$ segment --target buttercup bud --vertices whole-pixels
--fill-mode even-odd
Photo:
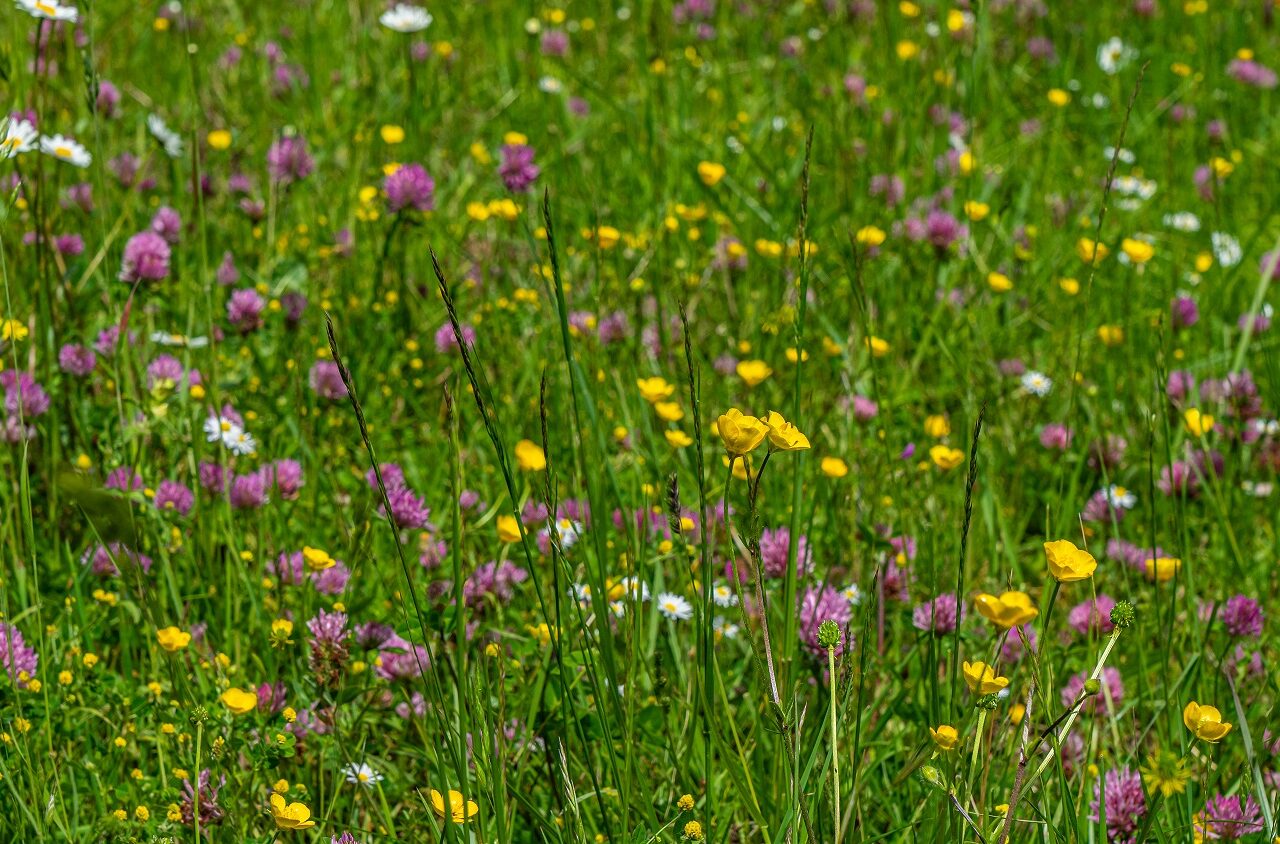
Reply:
[[[835,621],[831,620],[826,620],[821,623],[818,629],[818,641],[821,647],[826,648],[834,648],[840,643],[840,632],[839,627]]]
[[[1113,625],[1117,628],[1127,628],[1131,626],[1135,619],[1135,610],[1133,604],[1126,600],[1122,600],[1115,605],[1110,613],[1110,619]]]

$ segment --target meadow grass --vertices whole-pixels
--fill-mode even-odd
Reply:
[[[1142,0],[1124,4],[718,0],[390,5],[318,0],[278,5],[20,1],[6,13],[0,74],[9,101],[0,142],[0,385],[5,397],[0,453],[0,840],[100,842],[989,842],[1276,840],[1280,753],[1271,673],[1280,438],[1271,283],[1280,278],[1275,3]]]

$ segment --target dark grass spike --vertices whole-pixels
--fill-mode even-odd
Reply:
[[[956,579],[955,598],[957,606],[961,606],[961,597],[964,585],[968,539],[971,526],[973,510],[973,494],[979,474],[978,446],[987,406],[985,399],[981,406],[972,431],[970,447],[968,473],[966,481],[964,511]],[[955,711],[957,696],[956,684],[959,672],[960,637],[960,625],[956,625],[953,640],[950,692],[952,710]]]
[[[482,387],[480,374],[473,359],[471,346],[465,340],[452,292],[433,248],[428,247],[434,273],[437,279],[438,288],[454,333],[482,423],[494,449],[520,535],[520,545],[543,619],[550,625],[554,619],[549,612],[541,580],[529,546],[529,535],[516,509],[518,497],[509,457],[497,427],[493,412],[486,399],[487,390]],[[586,768],[601,807],[601,819],[610,839],[614,838],[613,822],[606,807],[594,765],[590,764],[589,743],[581,719],[573,719],[586,759]],[[562,630],[556,629],[550,637],[550,644],[561,688],[562,700],[572,700],[565,671],[561,644]],[[608,757],[615,788],[621,789],[621,780],[613,754],[609,752]],[[609,725],[600,694],[596,696],[596,707],[604,724]],[[567,726],[561,734],[567,736]]]
[[[394,519],[387,489],[368,431],[366,419],[358,397],[358,392],[339,350],[331,313],[324,311],[326,331],[330,351],[348,395],[356,419],[362,442],[368,455],[383,504],[385,516],[391,530],[406,588],[418,625],[424,648],[428,650],[428,665],[423,667],[416,648],[411,648],[424,690],[429,695],[433,695],[440,712],[446,712],[445,697],[438,674],[434,669],[442,660],[441,654],[431,652],[429,630],[414,585],[397,526]],[[446,728],[445,733],[445,750],[451,757],[461,780],[462,758],[455,750]],[[446,823],[446,838],[452,840],[453,832]],[[427,682],[428,675],[434,683]]]

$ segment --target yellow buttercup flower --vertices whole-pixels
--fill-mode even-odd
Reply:
[[[925,421],[924,428],[926,435],[936,439],[943,438],[950,434],[951,430],[948,418],[944,415],[938,414],[927,416]]]
[[[1010,681],[1007,677],[997,676],[993,668],[982,662],[971,663],[965,660],[961,668],[967,684],[972,692],[979,695],[993,694],[1007,687]]]
[[[189,644],[192,638],[191,634],[175,626],[170,626],[156,631],[157,638],[160,645],[163,649],[171,653],[186,648]]]
[[[664,431],[664,435],[669,444],[676,448],[683,448],[693,444],[693,439],[684,432],[677,429]]]
[[[1145,241],[1129,238],[1125,238],[1121,244],[1121,248],[1124,254],[1135,264],[1143,264],[1150,260],[1154,256],[1155,250],[1153,245]]]
[[[402,143],[405,138],[405,131],[401,126],[392,124],[386,124],[379,128],[380,136],[384,143],[388,145],[394,145]]]
[[[824,457],[821,462],[820,467],[823,474],[830,478],[835,479],[845,477],[849,471],[849,467],[845,461],[836,457]]]
[[[731,456],[740,456],[750,452],[760,445],[769,433],[769,426],[757,417],[744,415],[738,408],[732,408],[717,419],[717,432]]]
[[[736,367],[737,374],[750,387],[754,387],[765,380],[772,374],[773,370],[763,360],[749,360],[739,362]]]
[[[514,451],[517,463],[520,469],[530,472],[543,471],[547,466],[545,454],[542,448],[530,440],[525,439],[518,442],[515,447]]]
[[[1125,336],[1123,327],[1118,325],[1103,325],[1098,328],[1097,333],[1100,341],[1107,347],[1115,347],[1123,344]]]
[[[810,448],[810,443],[806,436],[791,423],[787,421],[777,411],[770,411],[764,422],[768,427],[768,436],[773,449],[785,451],[805,450]]]
[[[929,728],[930,733],[935,744],[939,749],[945,752],[953,750],[957,745],[959,741],[958,731],[951,725],[943,724],[936,728]]]
[[[237,687],[231,687],[222,693],[219,700],[235,715],[242,715],[252,711],[257,707],[258,699],[256,691],[252,690],[244,690]]]
[[[519,524],[515,516],[509,515],[500,515],[496,520],[496,527],[500,541],[507,543],[512,543],[519,542],[521,537]]]
[[[208,146],[212,149],[219,151],[224,151],[230,147],[232,143],[232,136],[230,132],[224,129],[217,129],[209,132],[206,139]]]
[[[1148,578],[1160,582],[1165,582],[1172,579],[1181,569],[1182,562],[1180,558],[1161,557],[1154,559],[1147,559],[1143,565]]]
[[[1067,540],[1057,540],[1044,543],[1044,549],[1050,574],[1060,582],[1073,582],[1090,578],[1096,569],[1097,561],[1090,553],[1079,548]]]
[[[995,292],[1001,293],[1011,291],[1014,286],[1013,281],[1005,274],[993,271],[987,275],[987,281],[990,288]]]
[[[1202,413],[1198,408],[1189,408],[1184,413],[1184,422],[1185,428],[1189,434],[1195,437],[1202,437],[1211,431],[1215,425],[1215,418],[1211,415]]]
[[[434,811],[440,818],[456,823],[464,823],[473,819],[478,813],[478,807],[476,803],[465,799],[462,793],[456,790],[448,790],[448,807],[446,811],[444,796],[438,790],[430,789],[430,800]]]
[[[887,236],[886,232],[880,228],[873,225],[860,228],[855,234],[855,239],[858,244],[870,247],[877,247],[884,243]]]
[[[330,568],[336,565],[336,561],[324,550],[308,546],[305,546],[302,553],[305,564],[308,570],[313,571],[321,571]]]
[[[1109,253],[1109,249],[1103,244],[1088,238],[1080,238],[1077,243],[1076,248],[1077,254],[1081,260],[1087,264],[1096,262],[1100,262],[1106,258]]]
[[[659,376],[637,379],[637,385],[643,398],[650,403],[654,404],[669,399],[674,393],[675,387]]]
[[[959,449],[939,444],[930,448],[929,455],[935,465],[944,470],[950,470],[960,465],[964,460],[964,452]]]
[[[1220,711],[1212,706],[1203,706],[1192,700],[1183,710],[1183,721],[1187,728],[1198,738],[1210,743],[1216,743],[1228,734],[1232,728],[1232,724],[1223,721]]]
[[[998,596],[984,593],[975,596],[974,603],[979,613],[989,620],[1001,627],[1007,629],[1027,623],[1038,616],[1038,610],[1032,603],[1030,596],[1020,591],[1007,591]]]
[[[298,802],[286,803],[285,798],[278,793],[273,792],[270,797],[270,810],[277,827],[283,829],[302,830],[314,826],[315,822],[310,820],[310,810],[305,804]]]
[[[703,161],[697,165],[697,173],[702,182],[709,187],[712,187],[719,183],[726,173],[726,169],[724,165],[715,162]]]

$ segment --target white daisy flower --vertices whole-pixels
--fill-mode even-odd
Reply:
[[[720,583],[713,588],[713,601],[717,606],[725,608],[736,606],[739,601],[738,596],[728,584]]]
[[[843,590],[842,594],[851,606],[859,606],[863,599],[863,594],[857,584],[851,584]]]
[[[641,602],[648,601],[650,597],[650,593],[647,585],[634,576],[623,577],[619,584],[626,593],[636,600]]]
[[[74,140],[58,134],[51,137],[46,136],[40,138],[40,148],[42,152],[81,168],[86,168],[92,163],[92,157],[85,147]]]
[[[1121,510],[1125,510],[1132,509],[1136,504],[1136,497],[1132,492],[1121,486],[1113,484],[1106,488],[1103,492],[1104,497],[1108,504],[1113,508]]]
[[[209,416],[202,427],[208,442],[216,442],[221,440],[228,434],[238,430],[239,426],[231,420],[221,416]]]
[[[150,340],[159,345],[175,347],[198,348],[203,348],[208,346],[209,341],[207,337],[200,336],[192,337],[178,333],[172,333],[157,331],[150,334]]]
[[[1098,47],[1097,54],[1097,63],[1104,73],[1111,75],[1115,75],[1125,66],[1137,56],[1137,51],[1133,48],[1128,46],[1118,37],[1113,37]]]
[[[1136,160],[1136,156],[1132,151],[1125,148],[1116,148],[1112,146],[1106,146],[1103,151],[1105,160],[1109,161],[1114,158],[1122,163],[1129,164],[1133,164]]]
[[[0,143],[0,159],[9,158],[33,150],[37,147],[38,137],[37,131],[30,121],[23,119],[17,120],[5,120],[3,128],[4,139]]]
[[[1243,251],[1238,240],[1228,233],[1220,232],[1212,232],[1211,237],[1212,248],[1215,258],[1222,267],[1233,267],[1243,258]]]
[[[148,116],[147,121],[149,130],[153,136],[162,146],[167,154],[172,158],[181,158],[184,153],[184,144],[180,135],[169,128],[163,118],[153,113]]]
[[[1113,182],[1113,189],[1122,196],[1133,197],[1143,200],[1150,199],[1155,193],[1157,189],[1157,183],[1151,180],[1143,179],[1133,176],[1118,176]]]
[[[433,22],[433,18],[424,8],[405,3],[400,3],[390,10],[383,13],[379,20],[382,25],[394,31],[402,33],[415,33],[426,29]]]
[[[563,517],[555,522],[555,526],[558,536],[558,540],[561,547],[566,550],[572,547],[580,537],[582,529],[581,525],[577,522]]]
[[[572,588],[571,593],[576,600],[581,604],[586,605],[590,603],[592,595],[592,590],[590,585],[585,583],[575,583]]]
[[[1025,373],[1021,379],[1021,387],[1028,393],[1041,397],[1048,395],[1052,388],[1052,381],[1045,374],[1032,370]]]
[[[66,6],[47,0],[17,0],[16,7],[36,18],[74,23],[78,20],[78,11],[76,7]]]
[[[1191,212],[1183,211],[1165,215],[1163,221],[1166,226],[1175,230],[1183,232],[1194,232],[1199,231],[1201,224],[1198,216]]]
[[[233,435],[224,435],[223,440],[224,446],[234,454],[241,456],[253,455],[256,451],[256,441],[252,435],[241,428],[237,428]]]
[[[693,614],[692,605],[682,596],[672,593],[661,593],[657,599],[657,608],[662,615],[671,620],[688,620]]]
[[[1245,493],[1253,497],[1263,498],[1268,497],[1272,494],[1274,488],[1272,483],[1268,482],[1263,482],[1243,481],[1242,488]]]
[[[733,639],[737,637],[739,633],[739,626],[722,617],[717,616],[713,620],[713,625],[715,633],[726,639]]]
[[[563,88],[562,82],[554,76],[547,75],[540,78],[538,84],[539,89],[545,93],[552,94],[557,94],[561,92]]]
[[[383,776],[374,769],[368,763],[362,762],[358,764],[352,763],[347,765],[342,769],[347,782],[356,785],[361,785],[367,788],[371,788],[382,780]]]

